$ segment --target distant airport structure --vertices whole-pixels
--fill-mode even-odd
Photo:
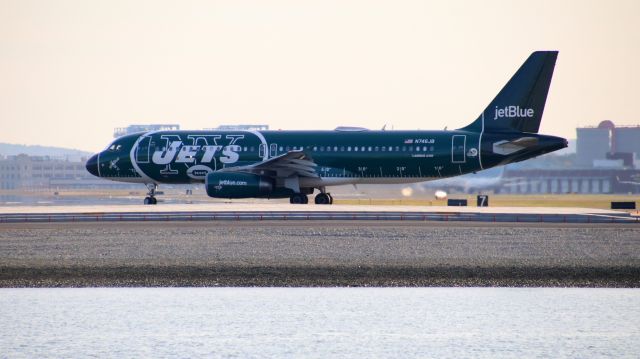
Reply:
[[[84,160],[72,162],[47,156],[29,156],[25,154],[21,154],[0,159],[0,190],[13,190],[17,189],[26,190],[65,188],[80,188],[109,186],[106,188],[113,188],[108,181],[98,180],[87,172],[84,164]]]
[[[612,121],[604,121],[595,127],[581,127],[576,129],[577,134],[575,159],[567,160],[563,168],[525,168],[509,169],[504,176],[505,183],[510,183],[500,187],[498,191],[505,193],[522,194],[550,194],[573,193],[593,194],[618,193],[635,194],[640,193],[640,126],[629,126],[617,127]]]
[[[135,124],[124,127],[115,128],[114,131],[113,137],[118,138],[127,135],[141,132],[156,131],[164,131],[179,130],[180,126],[177,124],[142,124],[144,125],[136,124]]]
[[[613,169],[634,168],[640,168],[640,126],[632,126],[616,127],[614,123],[610,121],[603,121],[596,127],[587,127],[577,128],[577,140],[576,165],[582,168],[609,168]]]
[[[133,124],[126,127],[119,127],[114,129],[113,137],[118,138],[127,135],[141,132],[156,131],[176,131],[180,130],[180,124]],[[247,131],[256,130],[260,131],[263,130],[269,130],[269,125],[263,124],[236,124],[234,125],[221,125],[211,128],[205,128],[202,130],[249,130]]]
[[[206,128],[203,130],[209,130],[224,131],[235,130],[258,131],[264,131],[269,130],[269,125],[263,124],[239,124],[235,125],[221,125],[217,127],[211,128]]]
[[[640,171],[633,169],[565,169],[559,170],[527,169],[507,170],[504,179],[510,185],[500,186],[499,193],[522,194],[566,194],[570,193],[585,194],[640,194]]]

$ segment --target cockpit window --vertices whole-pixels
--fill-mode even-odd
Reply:
[[[117,152],[121,150],[122,146],[122,145],[114,143],[108,147],[108,150],[112,152]]]

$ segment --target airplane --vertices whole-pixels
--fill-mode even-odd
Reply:
[[[116,139],[104,150],[92,156],[86,163],[87,170],[93,175],[110,180],[145,184],[149,190],[143,204],[157,204],[156,193],[159,184],[177,184],[204,183],[207,195],[216,198],[288,198],[291,204],[307,204],[309,195],[319,190],[313,201],[319,205],[333,204],[333,198],[326,187],[349,184],[390,184],[413,183],[457,176],[528,159],[567,147],[566,138],[538,134],[558,51],[536,51],[531,54],[493,100],[471,124],[456,130],[432,131],[369,130],[356,127],[339,127],[332,131],[248,131],[244,130],[168,131],[152,131],[126,135]]]
[[[504,177],[505,166],[502,166],[482,171],[449,178],[425,182],[418,185],[421,190],[433,189],[442,191],[446,189],[448,191],[456,190],[460,192],[472,194],[480,191],[494,191],[499,190],[499,188],[508,184]]]

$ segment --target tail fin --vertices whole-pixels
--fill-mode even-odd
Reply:
[[[484,131],[488,132],[513,131],[534,133],[538,132],[558,52],[554,51],[539,51],[532,53],[476,121],[460,130],[479,132]]]

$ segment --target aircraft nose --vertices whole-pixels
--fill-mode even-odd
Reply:
[[[86,168],[88,172],[97,177],[99,177],[98,168],[98,155],[96,154],[91,157],[90,157],[86,163]]]

